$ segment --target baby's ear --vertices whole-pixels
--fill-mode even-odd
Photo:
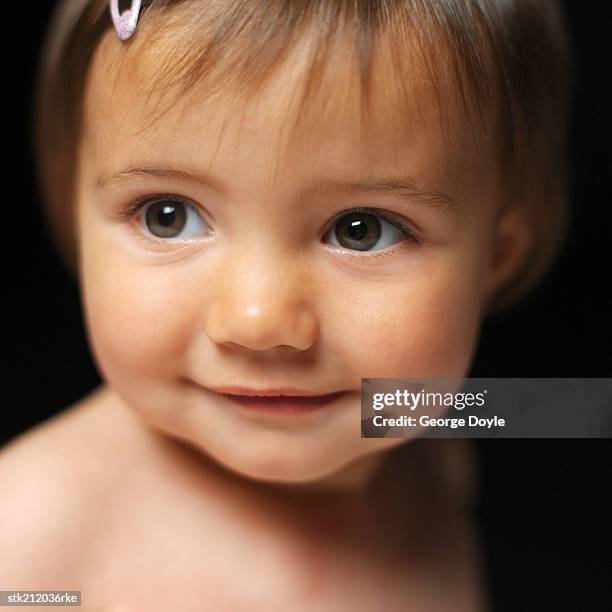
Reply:
[[[498,217],[494,231],[491,254],[483,298],[486,306],[499,288],[506,284],[521,268],[533,245],[533,233],[532,220],[525,206],[514,205],[503,210]]]

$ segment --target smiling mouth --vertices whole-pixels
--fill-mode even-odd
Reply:
[[[276,414],[301,414],[308,413],[328,407],[335,403],[336,400],[346,395],[349,391],[339,391],[333,393],[322,395],[312,396],[276,395],[272,396],[250,395],[243,395],[224,393],[220,394],[235,404],[243,408],[254,411],[266,412]]]

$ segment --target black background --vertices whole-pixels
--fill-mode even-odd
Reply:
[[[572,193],[572,229],[566,247],[547,279],[528,299],[510,312],[485,322],[471,377],[612,377],[610,339],[612,246],[609,148],[610,138],[610,13],[609,2],[564,2],[575,49],[577,77],[571,146],[575,177]],[[612,577],[612,555],[610,551],[611,505],[604,500],[612,484],[611,440],[477,440],[483,487],[478,513],[495,607],[498,611],[612,610],[610,595],[604,597],[605,587]],[[4,319],[8,337],[8,371],[2,413],[1,443],[66,407],[95,387],[99,380],[88,351],[82,326],[78,293],[51,244],[43,224],[30,147],[32,83],[37,56],[53,2],[37,1],[24,18],[25,2],[2,3],[8,26],[3,66],[6,79],[3,101],[5,108],[3,199],[4,273],[8,272],[8,311]]]

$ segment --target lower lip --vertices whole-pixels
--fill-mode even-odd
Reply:
[[[247,396],[223,394],[226,398],[246,409],[259,412],[288,415],[294,414],[296,415],[310,413],[330,406],[340,398],[346,395],[347,391],[341,391],[335,393],[313,397],[267,396]]]

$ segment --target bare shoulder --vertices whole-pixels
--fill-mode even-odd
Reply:
[[[0,585],[4,588],[27,589],[52,588],[68,576],[78,584],[84,549],[95,544],[99,536],[96,529],[96,517],[103,513],[109,487],[119,468],[119,461],[113,462],[113,449],[108,447],[113,437],[105,434],[113,424],[108,412],[111,408],[111,397],[106,389],[100,388],[55,416],[23,433],[0,450],[0,477],[2,492],[0,496]],[[116,444],[123,443],[118,435]],[[61,589],[71,585],[63,583]]]

